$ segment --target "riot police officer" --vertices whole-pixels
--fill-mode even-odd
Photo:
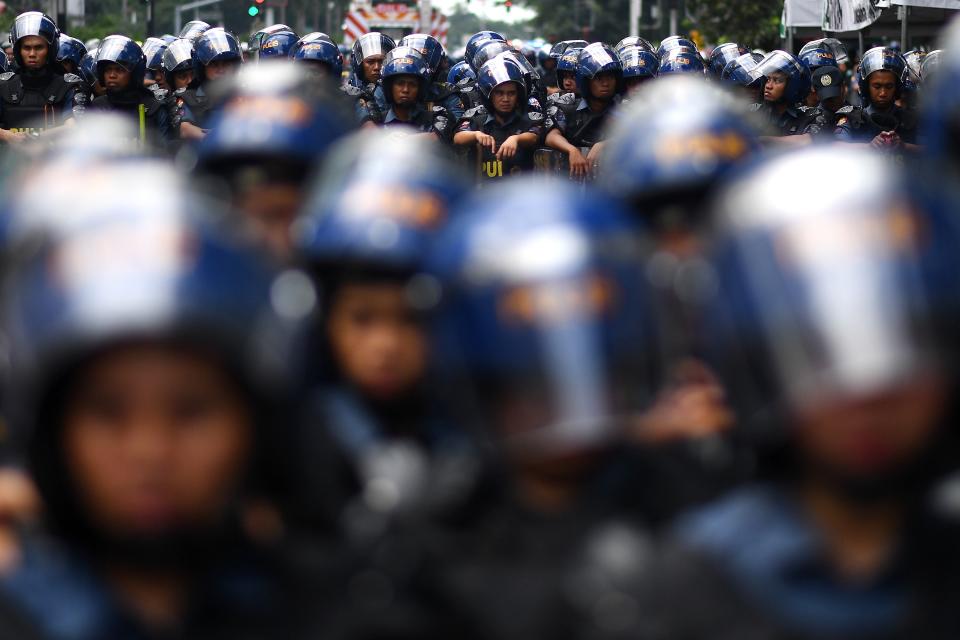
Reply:
[[[444,141],[449,140],[453,133],[454,123],[443,106],[427,103],[428,77],[426,65],[419,51],[411,47],[397,47],[389,52],[381,73],[381,88],[388,108],[381,121],[374,123],[387,127],[401,126],[415,129]],[[373,114],[368,114],[367,120],[372,122]]]
[[[866,51],[856,72],[862,107],[847,106],[837,111],[836,135],[838,139],[849,142],[869,143],[874,148],[895,152],[904,150],[915,152],[919,150],[916,144],[917,117],[914,111],[897,106],[896,102],[903,90],[903,78],[907,64],[901,54],[891,49],[879,47]]]
[[[454,144],[476,148],[474,153],[479,153],[476,163],[480,169],[480,177],[496,178],[531,170],[533,166],[533,148],[539,144],[543,136],[543,114],[538,112],[526,112],[527,92],[522,69],[510,58],[498,57],[481,66],[476,86],[484,97],[485,105],[469,110],[462,119],[453,138]]]
[[[0,74],[0,139],[10,142],[24,139],[28,132],[35,132],[62,124],[72,113],[74,95],[81,81],[79,77],[71,74],[65,75],[59,71],[56,58],[59,50],[59,30],[51,18],[39,12],[32,11],[17,16],[9,34],[18,71]]]
[[[577,72],[577,83],[582,98],[577,104],[571,106],[557,105],[548,111],[546,145],[568,156],[571,176],[583,177],[592,171],[591,165],[597,162],[601,150],[605,127],[609,114],[618,102],[623,89],[623,75],[621,63],[615,51],[604,43],[594,43],[581,50]],[[585,158],[580,148],[590,148]]]
[[[778,50],[769,54],[750,72],[750,76],[758,86],[760,103],[754,108],[766,118],[783,143],[804,144],[829,135],[832,129],[832,119],[821,107],[808,107],[803,103],[810,91],[811,82],[809,72],[794,56],[786,52]]]
[[[395,41],[387,35],[377,32],[372,32],[363,35],[354,42],[350,58],[350,77],[347,85],[354,87],[355,91],[345,90],[347,94],[355,98],[358,121],[363,122],[369,113],[369,119],[376,122],[384,117],[375,95],[385,57],[396,45]]]
[[[101,44],[97,54],[96,73],[98,81],[105,89],[104,95],[95,98],[90,105],[91,110],[111,111],[121,113],[139,124],[139,138],[141,143],[152,142],[161,144],[170,138],[172,133],[168,109],[155,93],[144,86],[146,62],[142,49],[132,40],[124,36],[108,36]]]
[[[188,87],[181,95],[183,104],[179,108],[179,138],[193,140],[202,139],[206,134],[206,129],[214,107],[210,100],[208,83],[224,79],[236,72],[243,61],[239,43],[234,35],[221,28],[214,28],[205,31],[197,38],[194,49],[198,77],[195,88]]]
[[[290,52],[289,58],[294,62],[301,64],[308,74],[319,80],[332,86],[339,86],[343,69],[343,57],[335,44],[327,40],[316,37],[305,36],[295,43]],[[350,96],[352,92],[345,90],[351,85],[345,85],[343,90]]]

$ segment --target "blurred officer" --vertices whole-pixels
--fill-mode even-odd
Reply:
[[[57,57],[60,33],[52,19],[40,12],[32,11],[18,15],[9,31],[13,57],[16,63],[17,72],[6,72],[0,75],[0,139],[9,142],[23,141],[27,135],[60,125],[71,115],[75,91],[80,83],[80,78],[71,74],[65,75],[58,70]]]
[[[551,95],[560,96],[568,94],[573,94],[571,100],[575,100],[579,98],[577,90],[577,70],[581,48],[568,48],[557,62],[556,75],[559,91]]]
[[[176,107],[180,122],[179,137],[185,140],[200,140],[207,134],[209,122],[215,109],[209,94],[211,84],[217,82],[225,82],[227,78],[236,73],[242,63],[242,56],[239,43],[234,35],[221,28],[214,28],[206,31],[197,38],[194,47],[194,59],[196,63],[196,76],[195,87],[187,87],[178,97],[181,103]]]
[[[638,48],[629,48],[619,54],[623,70],[626,97],[634,96],[637,90],[658,76],[659,68],[659,61],[653,52]]]
[[[812,77],[816,74],[819,69],[826,67],[836,68],[839,70],[834,53],[825,46],[813,48],[808,48],[799,55],[798,59]],[[816,107],[821,103],[816,93],[817,85],[812,83],[810,92],[807,96],[804,102],[805,106]],[[832,112],[836,112],[835,108]]]
[[[736,43],[728,42],[716,46],[711,53],[707,66],[710,74],[714,79],[719,80],[724,69],[728,64],[742,55],[749,53],[748,49]]]
[[[162,67],[163,55],[167,47],[167,43],[159,38],[148,38],[144,43],[142,47],[146,61],[146,75],[144,80],[145,86],[154,90],[162,90],[168,93],[164,94],[169,96],[169,87],[167,86]]]
[[[362,122],[370,113],[370,120],[376,122],[381,120],[384,114],[376,99],[375,94],[386,54],[396,46],[393,39],[386,35],[378,32],[372,32],[363,35],[354,42],[350,58],[351,64],[351,73],[348,84],[356,88],[357,112],[358,120]],[[347,90],[348,96],[353,92]]]
[[[920,151],[916,144],[917,118],[914,111],[900,107],[896,103],[902,93],[906,63],[900,53],[877,46],[864,54],[856,73],[862,107],[847,106],[837,111],[836,137],[847,142],[869,143],[873,148],[896,153],[904,151],[913,152]]]
[[[109,36],[102,41],[97,55],[96,72],[98,81],[105,89],[104,95],[95,98],[90,105],[90,110],[117,112],[139,124],[139,139],[142,144],[149,141],[159,144],[171,137],[169,112],[153,92],[144,86],[146,63],[143,51],[134,41],[124,36]]]
[[[602,150],[605,126],[614,107],[618,102],[623,90],[623,76],[621,63],[613,49],[603,43],[595,43],[584,48],[580,55],[577,73],[577,83],[582,98],[574,108],[558,105],[548,111],[546,145],[568,156],[571,177],[585,177],[592,172],[592,167],[598,160]],[[590,148],[585,158],[581,148]]]
[[[65,34],[61,34],[59,40],[56,61],[59,67],[58,72],[65,74],[79,75],[80,71],[80,63],[83,57],[87,53],[87,49],[81,41]]]
[[[197,149],[197,174],[210,192],[224,198],[240,218],[237,226],[247,231],[256,244],[280,264],[289,262],[292,256],[291,225],[304,200],[307,178],[321,165],[324,154],[336,140],[354,127],[350,107],[333,83],[318,84],[299,64],[289,64],[286,60],[263,60],[256,65],[245,66],[232,81],[226,92],[223,109],[211,122],[213,128]]]
[[[193,44],[187,39],[177,39],[168,45],[164,53],[162,63],[162,69],[166,84],[169,86],[170,91],[175,93],[180,90],[184,91],[198,81],[196,74],[196,65],[193,55]],[[182,102],[183,98],[182,91],[175,97]]]
[[[498,178],[533,169],[533,150],[543,137],[543,113],[526,111],[527,95],[522,69],[509,58],[499,57],[484,64],[480,69],[477,82],[478,89],[484,97],[485,105],[468,111],[461,120],[453,139],[454,144],[473,148],[478,155],[476,164],[480,169],[481,177]]]
[[[719,628],[732,637],[781,638],[948,638],[959,629],[946,593],[957,593],[957,553],[951,541],[957,527],[931,509],[930,488],[957,463],[956,433],[952,433],[950,358],[933,327],[938,295],[924,276],[926,255],[937,240],[921,231],[927,223],[909,199],[907,181],[883,157],[860,150],[831,147],[784,155],[758,167],[730,186],[716,212],[721,231],[714,259],[720,284],[713,328],[732,396],[736,398],[742,421],[766,424],[760,480],[678,520],[669,544],[651,556],[651,565],[637,590],[638,625],[622,637],[714,639]],[[839,175],[860,175],[856,185],[834,180],[812,201],[795,177],[827,165]]]
[[[447,82],[456,88],[462,104],[465,110],[469,110],[482,104],[482,98],[476,87],[476,74],[465,60],[454,65],[451,69],[447,78]]]
[[[72,215],[52,229],[40,250],[27,258],[13,283],[6,308],[7,330],[16,337],[17,427],[29,468],[44,501],[44,527],[23,538],[18,566],[0,576],[3,630],[16,636],[68,640],[103,638],[259,638],[290,633],[285,607],[291,594],[284,589],[264,544],[242,526],[247,505],[271,491],[270,474],[280,468],[271,452],[281,441],[290,361],[286,327],[270,301],[272,274],[236,241],[217,233],[199,217],[212,210],[186,195],[171,168],[143,160],[103,168],[78,191],[70,180],[49,183],[48,194],[68,190]],[[129,185],[148,185],[156,190],[150,198],[130,201]],[[261,349],[264,339],[273,344],[269,353]]]
[[[750,73],[761,89],[760,102],[756,108],[768,121],[779,137],[787,139],[792,143],[804,144],[825,136],[829,136],[832,129],[832,117],[819,107],[808,107],[802,103],[810,91],[811,81],[809,73],[797,59],[789,53],[777,50],[767,55]]]
[[[544,81],[549,94],[555,93],[561,90],[557,73],[560,60],[569,49],[584,49],[589,43],[583,40],[565,40],[557,43],[553,45],[549,53],[551,70],[544,77]]]
[[[398,46],[409,46],[421,52],[426,66],[429,80],[427,89],[426,102],[442,106],[455,121],[463,116],[465,109],[455,85],[448,84],[446,80],[449,69],[449,62],[443,46],[434,36],[426,34],[413,34],[403,37]]]
[[[343,68],[343,57],[335,44],[327,40],[316,37],[310,38],[305,36],[294,45],[290,52],[290,58],[293,62],[302,64],[302,68],[316,80],[333,87],[340,87]],[[349,96],[354,92],[345,91]]]
[[[268,39],[271,34],[282,32],[293,32],[292,28],[284,24],[274,24],[263,28],[252,34],[248,42],[247,54],[252,61],[257,60],[261,48],[265,39]]]

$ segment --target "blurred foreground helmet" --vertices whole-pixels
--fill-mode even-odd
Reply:
[[[212,28],[212,25],[202,20],[194,20],[186,23],[182,28],[177,37],[186,39],[194,42],[204,33]]]
[[[294,46],[299,41],[299,36],[292,31],[279,31],[264,38],[260,48],[258,59],[275,57],[284,58],[289,57]]]
[[[617,82],[617,93],[623,92],[623,74],[621,62],[615,51],[608,45],[601,43],[594,43],[585,47],[580,53],[576,76],[578,91],[581,96],[587,97],[591,95],[589,83],[592,79],[601,74],[608,73],[613,74]]]
[[[775,50],[765,56],[761,62],[750,72],[751,79],[761,87],[768,77],[776,73],[783,74],[786,79],[786,86],[781,100],[791,106],[800,103],[809,93],[811,86],[811,78],[809,73],[803,66],[796,57],[782,50]]]
[[[934,330],[934,302],[938,297],[925,273],[927,249],[933,243],[925,218],[912,201],[905,174],[884,157],[862,148],[813,148],[780,156],[754,167],[726,189],[713,213],[717,227],[716,266],[720,289],[713,314],[719,363],[723,363],[728,386],[748,413],[809,406],[833,398],[859,397],[879,392],[925,374],[938,374],[945,356]],[[854,170],[861,180],[831,180],[811,199],[796,177],[827,165],[840,176]]]
[[[582,195],[573,185],[517,179],[466,203],[436,244],[431,263],[443,291],[435,349],[452,405],[467,425],[477,423],[511,454],[529,457],[546,457],[607,445],[619,436],[628,419],[641,409],[648,386],[647,371],[649,335],[636,232],[628,216],[614,203],[597,194]]]
[[[362,65],[363,61],[373,56],[384,56],[397,45],[393,39],[386,35],[378,32],[371,32],[363,35],[354,42],[351,53],[351,69],[355,77],[359,79],[363,79],[363,70]]]
[[[708,66],[710,74],[715,78],[719,79],[726,65],[742,55],[748,53],[747,49],[736,43],[729,42],[716,46],[711,53]]]
[[[330,152],[324,172],[319,176],[295,229],[295,242],[300,259],[325,275],[342,270],[378,273],[395,273],[408,276],[422,269],[425,257],[437,232],[448,222],[450,208],[466,194],[469,185],[445,147],[415,135],[377,130],[361,132],[345,139]]]
[[[315,162],[333,143],[352,129],[353,119],[335,85],[317,85],[299,65],[292,65],[282,60],[263,60],[259,65],[245,65],[225,89],[225,104],[211,125],[211,130],[198,147],[198,160],[203,170],[221,173],[250,164],[257,164],[273,170],[268,175],[287,180],[301,181]]]
[[[186,192],[174,168],[161,161],[145,161],[87,168],[87,190],[73,193],[69,218],[24,262],[10,283],[4,327],[16,344],[11,353],[16,393],[15,422],[29,452],[29,462],[53,523],[67,528],[76,523],[78,505],[64,473],[60,447],[64,394],[88,359],[118,346],[143,343],[195,350],[216,360],[244,393],[254,420],[256,447],[268,450],[262,437],[276,438],[283,423],[269,424],[285,406],[284,395],[292,383],[292,329],[315,299],[307,279],[277,281],[258,258],[207,220],[214,211],[209,204]],[[148,184],[156,189],[151,198],[130,199],[129,186]],[[303,296],[304,300],[290,301],[291,296]],[[55,182],[48,187],[54,192],[59,188]]]
[[[727,178],[731,170],[760,150],[758,131],[746,107],[720,88],[689,77],[677,76],[656,81],[642,88],[620,114],[608,135],[600,176],[602,185],[607,192],[632,204],[639,215],[657,216],[662,205],[673,203],[683,210],[679,222],[687,225],[700,224],[705,194]],[[656,226],[667,221],[651,220]]]
[[[856,72],[861,101],[864,106],[870,106],[869,79],[872,74],[881,71],[886,71],[893,74],[897,88],[897,97],[899,97],[903,87],[903,82],[907,67],[906,61],[900,53],[890,48],[876,47],[865,52]]]

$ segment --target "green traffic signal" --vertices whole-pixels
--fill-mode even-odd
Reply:
[[[250,17],[254,17],[258,15],[260,11],[258,7],[256,6],[250,6],[248,9],[248,14]]]

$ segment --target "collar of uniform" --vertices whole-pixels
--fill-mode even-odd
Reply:
[[[390,123],[399,119],[394,111],[393,107],[390,107],[384,119],[384,123]],[[410,118],[413,121],[423,111],[422,107],[418,102],[411,111]]]
[[[581,98],[577,106],[576,111],[580,111],[587,110],[589,109],[589,105],[586,100],[585,98]]]
[[[513,111],[506,120],[506,122],[501,126],[507,126],[513,123],[519,116],[518,111]],[[488,113],[484,122],[484,124],[488,124],[491,122],[495,122],[496,120],[495,116],[491,113]]]

